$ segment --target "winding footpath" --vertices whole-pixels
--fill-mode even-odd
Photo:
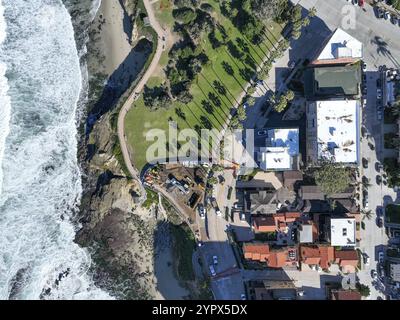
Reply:
[[[153,8],[149,0],[143,0],[144,5],[148,15],[150,26],[154,29],[157,34],[158,38],[156,51],[150,64],[137,85],[131,93],[119,112],[118,121],[118,136],[125,164],[132,177],[140,182],[140,172],[132,166],[130,154],[128,150],[124,127],[126,115],[141,92],[156,68],[158,64],[163,51],[167,35],[156,19]]]

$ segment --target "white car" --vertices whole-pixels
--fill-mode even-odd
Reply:
[[[216,265],[218,264],[218,257],[214,255],[213,258],[213,264]]]
[[[215,211],[217,216],[220,217],[221,217],[222,214],[219,208],[216,208]]]
[[[216,273],[213,265],[210,265],[209,267],[211,275],[214,276],[216,276]]]
[[[246,295],[245,294],[241,294],[241,300],[246,300]]]
[[[367,66],[365,62],[362,64],[362,69],[365,73],[367,69]]]

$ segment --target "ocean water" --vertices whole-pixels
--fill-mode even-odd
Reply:
[[[77,161],[77,123],[78,101],[82,96],[83,80],[71,17],[62,0],[0,0],[0,299],[109,299],[109,294],[96,287],[87,271],[91,262],[89,253],[73,242],[77,226],[70,222],[79,204],[82,189],[81,174]]]

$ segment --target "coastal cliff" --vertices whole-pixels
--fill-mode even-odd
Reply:
[[[76,235],[76,242],[89,249],[93,262],[91,269],[95,283],[119,299],[148,299],[157,297],[156,283],[154,271],[154,235],[158,222],[156,217],[157,205],[152,204],[145,208],[138,205],[141,189],[137,182],[125,174],[119,153],[115,121],[120,100],[139,75],[151,51],[151,42],[145,39],[138,41],[135,23],[137,1],[133,0],[115,1],[103,1],[89,29],[86,60],[89,78],[89,92],[87,106],[87,121],[82,126],[82,136],[79,147],[79,156],[83,174],[83,192],[81,202],[81,210],[78,221],[82,227]]]

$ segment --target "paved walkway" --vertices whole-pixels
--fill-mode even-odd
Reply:
[[[124,126],[125,117],[128,112],[141,92],[156,68],[158,64],[163,51],[162,49],[166,39],[166,34],[161,27],[155,17],[154,11],[152,6],[149,0],[143,0],[144,5],[146,9],[148,15],[150,26],[154,29],[157,34],[158,38],[156,51],[150,64],[137,85],[131,93],[121,109],[118,118],[118,136],[120,143],[123,156],[126,166],[133,178],[139,180],[140,174],[137,169],[133,167],[131,160],[130,154],[128,150]]]

